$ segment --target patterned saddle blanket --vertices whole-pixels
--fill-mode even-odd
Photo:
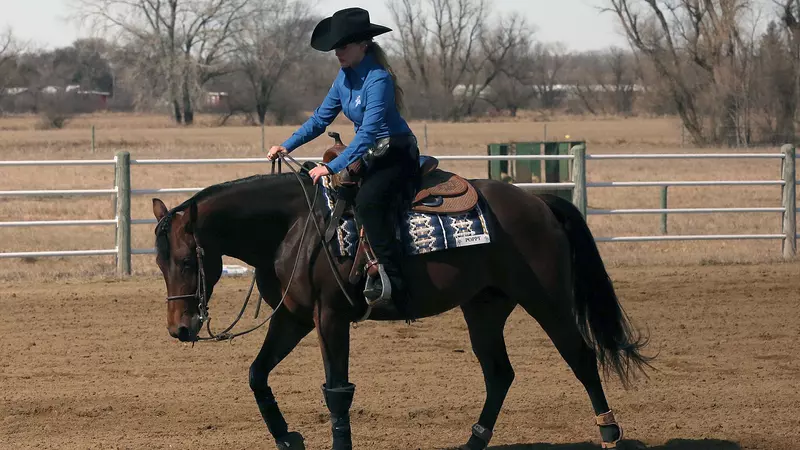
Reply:
[[[480,199],[472,209],[465,212],[452,214],[405,211],[399,215],[396,230],[396,238],[401,241],[405,255],[417,255],[467,246],[486,244],[491,242],[491,231],[486,208]],[[355,256],[358,250],[359,230],[351,213],[343,214],[331,243],[334,252],[341,256]],[[322,190],[325,202],[326,220],[330,219],[335,203],[335,192],[331,190],[328,179],[323,177]]]

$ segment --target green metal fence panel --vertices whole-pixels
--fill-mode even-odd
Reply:
[[[542,180],[541,165],[541,161],[537,160],[517,160],[514,165],[515,171],[514,181],[519,183],[536,182]],[[515,155],[540,155],[542,142],[521,142],[515,144]]]
[[[500,180],[503,178],[503,174],[508,174],[508,161],[491,160],[487,162],[489,178],[495,180]],[[508,144],[500,144],[494,143],[487,146],[487,155],[491,156],[506,155],[508,154]]]
[[[543,182],[561,182],[561,170],[560,166],[562,161],[554,160],[548,160],[544,162],[545,170]],[[544,155],[559,155],[559,142],[544,142]]]

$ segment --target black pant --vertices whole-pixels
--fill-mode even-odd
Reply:
[[[399,208],[409,203],[411,199],[407,197],[410,192],[409,186],[416,186],[419,169],[419,152],[414,139],[398,139],[399,145],[390,144],[388,152],[370,163],[363,178],[354,203],[356,217],[363,227],[372,249],[379,263],[384,265],[384,269],[391,278],[400,278],[399,262],[401,247],[395,236],[395,225],[398,219]]]

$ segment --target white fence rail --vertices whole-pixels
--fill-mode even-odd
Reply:
[[[662,233],[666,234],[667,214],[727,213],[782,213],[783,218],[781,233],[759,234],[625,236],[597,237],[596,242],[633,242],[707,240],[781,240],[784,258],[790,259],[796,255],[797,228],[796,223],[796,161],[795,146],[784,145],[779,153],[638,154],[621,154],[587,155],[584,146],[578,145],[571,149],[570,155],[550,155],[436,156],[443,161],[538,160],[572,160],[571,182],[545,183],[516,183],[518,187],[534,190],[571,190],[573,202],[584,215],[660,214],[662,218]],[[130,200],[133,195],[195,193],[203,188],[165,188],[131,189],[129,168],[133,165],[268,164],[267,158],[167,159],[147,159],[131,160],[129,152],[118,152],[113,160],[0,161],[0,167],[45,166],[115,166],[115,187],[108,189],[65,190],[32,190],[0,191],[0,197],[97,196],[112,195],[115,200],[116,217],[112,219],[20,221],[0,222],[0,228],[21,227],[84,226],[116,226],[116,245],[114,249],[21,252],[0,253],[0,259],[33,257],[115,255],[119,275],[129,275],[131,271],[131,255],[154,254],[154,249],[131,249],[131,226],[136,225],[151,225],[157,222],[153,219],[131,219],[130,214]],[[586,160],[620,160],[625,159],[782,159],[782,180],[725,181],[620,181],[587,183],[586,178]],[[782,203],[780,207],[689,208],[667,208],[667,188],[682,186],[783,186]],[[662,207],[639,209],[588,209],[587,204],[587,188],[662,187]],[[296,158],[299,162],[320,161],[320,158]]]

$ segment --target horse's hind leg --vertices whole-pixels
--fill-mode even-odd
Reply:
[[[500,294],[494,294],[489,291],[485,291],[469,301],[463,304],[461,308],[468,326],[472,348],[482,368],[486,387],[486,399],[479,419],[472,429],[473,433],[468,442],[460,448],[464,450],[482,450],[487,447],[503,403],[514,378],[514,372],[508,357],[503,332],[506,321],[516,304]]]
[[[569,296],[565,290],[563,296],[554,301],[546,296],[538,298],[531,297],[528,291],[524,298],[520,297],[519,304],[532,316],[536,319],[550,338],[561,355],[572,370],[578,380],[582,383],[588,394],[596,416],[603,442],[603,448],[613,448],[614,444],[622,437],[622,429],[614,422],[613,415],[607,414],[610,410],[602,385],[598,370],[596,355],[591,347],[586,343],[577,326],[570,308]]]
[[[304,323],[292,314],[286,307],[278,309],[272,319],[264,342],[260,351],[255,360],[250,367],[249,376],[249,382],[259,409],[269,431],[275,440],[279,449],[304,449],[303,439],[301,435],[295,432],[289,433],[287,424],[268,384],[268,377],[271,370],[279,364],[313,328],[313,323]]]

